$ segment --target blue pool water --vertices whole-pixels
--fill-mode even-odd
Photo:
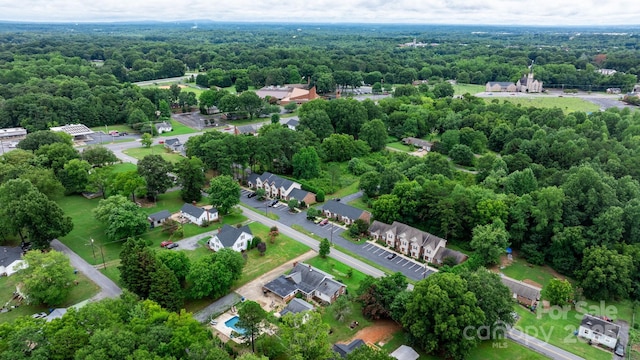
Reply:
[[[238,328],[235,326],[239,320],[239,316],[235,316],[229,319],[230,320],[225,321],[225,325],[230,328],[236,332],[240,334],[244,334],[246,332],[244,329]]]

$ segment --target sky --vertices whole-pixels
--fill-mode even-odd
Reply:
[[[98,22],[154,20],[159,21],[175,21],[195,19],[206,19],[216,21],[278,22],[317,22],[445,24],[572,26],[579,25],[640,25],[640,2],[635,0],[332,0],[136,0],[0,0],[0,20],[12,21],[61,22]]]

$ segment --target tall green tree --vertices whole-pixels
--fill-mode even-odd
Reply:
[[[113,241],[137,236],[142,234],[148,229],[149,225],[146,214],[140,207],[120,195],[116,195],[108,198],[100,200],[99,204],[94,210],[95,218],[108,225],[105,231],[108,238]]]
[[[262,309],[261,305],[254,301],[246,301],[241,306],[238,311],[239,320],[236,325],[239,329],[244,329],[245,331],[243,336],[251,343],[252,352],[255,352],[255,339],[261,332],[264,327],[264,322],[266,319],[266,312]]]
[[[556,305],[561,306],[565,305],[573,299],[573,287],[567,279],[562,280],[555,278],[553,280],[552,278],[544,289],[545,297],[552,305]]]
[[[59,172],[58,176],[62,184],[65,188],[67,194],[71,194],[80,193],[86,190],[89,180],[89,173],[91,169],[91,164],[84,160],[76,159],[72,159],[64,165],[64,168]]]
[[[151,275],[151,285],[150,285],[148,298],[156,302],[163,307],[172,311],[179,311],[183,304],[182,290],[176,276],[167,266],[160,262],[156,264],[156,270]]]
[[[370,147],[372,151],[379,151],[385,148],[388,135],[385,124],[380,119],[375,119],[370,121],[363,124],[359,134],[359,138],[367,142]]]
[[[159,259],[163,264],[167,266],[180,282],[184,281],[189,272],[190,266],[191,264],[189,259],[184,251],[162,251],[157,254],[158,261]]]
[[[293,155],[292,163],[293,167],[293,175],[298,178],[303,179],[312,179],[317,177],[320,173],[320,159],[317,153],[315,148],[310,146],[311,147],[305,147],[300,149],[297,153]]]
[[[319,253],[320,257],[325,258],[329,255],[331,248],[331,244],[330,244],[328,239],[324,238],[320,243],[319,248]]]
[[[500,260],[500,255],[504,253],[509,244],[509,235],[505,228],[504,224],[501,220],[497,219],[490,224],[476,226],[473,230],[473,237],[470,243],[471,247],[475,249],[477,253],[486,265],[498,264]]]
[[[320,141],[328,137],[335,132],[332,125],[331,120],[324,109],[314,109],[309,111],[301,113],[299,123],[295,130],[300,131],[309,130],[315,134]]]
[[[244,91],[238,97],[239,108],[244,111],[248,113],[251,120],[255,116],[259,114],[264,105],[263,101],[255,92],[249,91]]]
[[[25,263],[22,270],[17,273],[17,277],[23,286],[22,290],[27,296],[30,303],[37,304],[44,304],[48,306],[53,306],[58,305],[65,301],[71,290],[71,285],[74,278],[73,268],[70,264],[69,258],[65,254],[55,251],[44,252],[36,251],[30,251],[25,254],[24,259]]]
[[[145,132],[142,136],[141,140],[141,144],[146,148],[150,148],[153,142],[153,138],[152,134]]]
[[[125,196],[130,196],[132,201],[136,202],[136,197],[146,195],[146,181],[144,177],[140,176],[136,170],[135,170],[116,173],[110,182],[110,192]]]
[[[402,319],[403,327],[407,330],[412,341],[421,349],[427,353],[434,353],[456,359],[462,359],[468,356],[470,352],[480,341],[476,336],[465,336],[464,329],[469,328],[478,328],[484,324],[486,319],[474,293],[468,290],[467,282],[456,274],[440,272],[432,275],[417,283],[406,306],[406,312]]]
[[[603,300],[624,299],[628,297],[629,292],[632,288],[631,275],[634,270],[633,262],[630,256],[620,254],[615,250],[610,250],[604,247],[598,246],[585,249],[581,267],[576,273],[577,280],[585,295],[589,298],[595,300]]]
[[[210,189],[209,200],[212,205],[217,208],[220,214],[228,214],[231,209],[240,202],[240,186],[231,176],[221,175],[210,180]]]
[[[329,325],[323,322],[320,314],[316,312],[306,312],[295,314],[287,314],[282,318],[282,322],[279,333],[281,338],[289,350],[289,355],[295,359],[306,360],[326,360],[333,359],[335,355],[332,350],[331,344],[328,339],[329,329]]]
[[[192,157],[187,159],[181,159],[176,166],[175,171],[178,177],[178,183],[181,187],[181,197],[183,201],[191,203],[191,202],[200,200],[202,196],[202,188],[206,180],[204,172],[204,166],[202,161],[196,157]]]
[[[148,298],[154,281],[154,275],[160,264],[156,258],[154,252],[150,249],[145,247],[142,240],[133,238],[129,238],[125,243],[120,254],[121,262],[118,268],[120,272],[121,279],[126,289],[144,299]],[[156,278],[157,284],[160,284],[162,280]],[[161,295],[157,288],[155,290],[159,296]]]
[[[18,149],[37,151],[42,146],[51,144],[56,143],[61,143],[66,144],[70,146],[72,145],[72,139],[68,134],[60,132],[55,132],[47,130],[42,130],[28,133],[26,137],[17,144]]]
[[[482,310],[485,316],[484,324],[488,327],[489,331],[482,334],[491,337],[505,335],[499,333],[500,330],[505,331],[506,327],[514,324],[515,320],[512,315],[513,309],[513,303],[512,292],[502,282],[499,275],[484,268],[480,268],[473,272],[464,272],[460,274],[461,278],[467,282],[468,290],[475,294],[478,301],[478,305]]]
[[[143,159],[138,162],[137,167],[138,174],[144,178],[146,182],[148,196],[153,196],[155,202],[157,200],[157,196],[166,192],[169,187],[173,185],[173,182],[169,175],[172,170],[172,165],[160,155],[156,154],[152,154],[150,155],[146,155]]]
[[[118,159],[112,151],[103,146],[90,146],[82,151],[81,155],[82,159],[88,161],[91,165],[98,166],[103,166],[108,165],[114,163],[118,161]]]

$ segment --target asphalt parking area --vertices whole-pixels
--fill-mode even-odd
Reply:
[[[425,264],[421,263],[417,261],[408,259],[405,257],[401,256],[397,253],[375,245],[368,243],[362,246],[362,250],[376,256],[393,265],[391,268],[398,269],[404,273],[411,272],[418,274],[422,274],[425,270]],[[427,275],[434,271],[427,270]],[[396,255],[390,259],[388,257],[391,255]]]

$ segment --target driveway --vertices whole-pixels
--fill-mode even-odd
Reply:
[[[114,298],[121,295],[122,291],[115,283],[90,264],[84,260],[69,248],[58,240],[54,239],[51,243],[52,248],[65,254],[69,257],[72,266],[90,279],[101,288],[100,292],[91,299],[96,301],[106,298]]]
[[[629,323],[625,321],[621,320],[616,320],[615,323],[621,326],[621,330],[619,334],[619,342],[624,345],[625,349],[625,355],[629,350],[630,352],[629,343]],[[613,359],[616,360],[624,360],[625,356],[621,357],[614,354],[613,355]]]

